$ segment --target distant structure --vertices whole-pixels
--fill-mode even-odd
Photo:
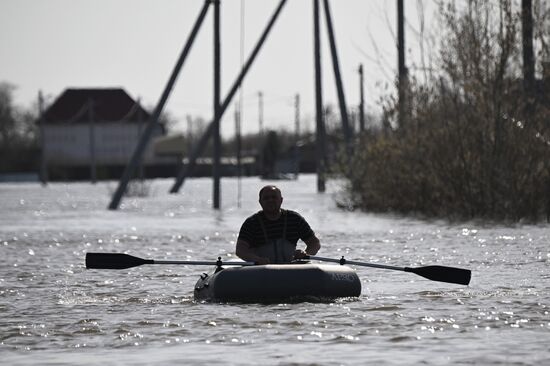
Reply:
[[[44,163],[50,179],[57,180],[77,180],[118,179],[135,148],[145,124],[151,115],[121,88],[100,88],[98,89],[66,89],[44,113],[42,118]],[[143,165],[149,176],[173,176],[175,169],[175,159],[155,156],[150,147],[144,155]],[[153,138],[165,135],[166,131],[162,124],[156,124],[153,134]]]

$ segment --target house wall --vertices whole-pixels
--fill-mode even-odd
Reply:
[[[94,131],[95,159],[97,165],[126,165],[129,161],[139,139],[140,132],[146,126],[133,123],[118,123],[96,122],[91,129],[89,124],[50,124],[44,126],[44,151],[47,164],[59,166],[74,166],[90,164],[91,160],[90,135]],[[156,157],[153,153],[152,143],[149,143],[144,155],[144,161],[145,165],[168,163],[173,162],[173,159],[162,157]],[[160,127],[153,132],[153,137],[163,135]]]

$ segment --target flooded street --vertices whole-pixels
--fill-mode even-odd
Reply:
[[[506,226],[463,223],[429,222],[392,216],[340,211],[335,204],[336,184],[325,194],[316,194],[316,176],[303,174],[297,181],[269,182],[250,177],[242,180],[242,205],[237,204],[237,179],[222,179],[222,211],[211,209],[211,179],[189,179],[177,195],[167,194],[173,180],[148,181],[149,197],[124,199],[120,211],[106,209],[117,183],[53,183],[44,188],[37,184],[0,184],[0,352],[5,365],[42,364],[88,365],[101,363],[139,365],[184,363],[196,365],[226,364],[243,365],[300,365],[429,364],[535,365],[550,363],[550,313],[550,237],[548,224]],[[212,269],[204,266],[146,265],[124,270],[87,270],[84,266],[85,252],[123,252],[145,258],[191,260],[232,260],[237,233],[244,219],[258,210],[257,191],[267,183],[279,184],[284,198],[283,207],[301,212],[321,239],[321,256],[399,266],[420,266],[434,264],[472,269],[470,287],[430,281],[411,273],[362,267],[355,268],[362,282],[362,295],[357,299],[344,299],[329,303],[300,303],[267,305],[202,303],[193,301],[193,287],[200,274]]]

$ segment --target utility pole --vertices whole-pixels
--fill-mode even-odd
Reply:
[[[331,12],[328,0],[324,0],[324,5],[326,22],[329,39],[330,50],[332,58],[333,70],[335,77],[340,113],[347,152],[351,158],[352,148],[352,129],[350,128],[347,107],[340,69],[336,42],[333,28]]]
[[[242,153],[241,128],[243,109],[243,100],[244,88],[242,84],[239,87],[239,97],[235,111],[236,136],[237,178],[237,207],[241,209],[242,193]],[[241,70],[244,66],[244,54],[245,32],[245,4],[244,0],[240,0],[240,62]]]
[[[194,146],[194,142],[195,138],[193,130],[193,121],[192,116],[188,114],[186,117],[187,123],[187,138],[186,151],[184,156],[184,152],[179,156],[179,161],[177,165],[178,168],[182,168],[184,165],[184,158],[186,155],[188,162],[189,160],[188,158]]]
[[[186,117],[187,123],[187,156],[192,149],[194,144],[193,143],[194,139],[193,130],[193,121],[192,116],[188,114]]]
[[[43,186],[46,186],[48,182],[48,174],[47,167],[45,139],[44,112],[44,101],[42,91],[39,91],[38,96],[39,119],[38,120],[39,124],[40,142],[41,153],[40,170],[40,179]]]
[[[397,0],[397,12],[398,34],[398,106],[399,114],[398,119],[400,128],[406,128],[407,110],[406,103],[407,105],[407,100],[406,93],[408,73],[405,63],[405,45],[404,22],[404,4],[403,0]]]
[[[361,63],[358,70],[359,74],[360,94],[359,115],[360,132],[364,132],[365,128],[364,101],[364,81],[363,70],[363,66]]]
[[[296,93],[294,107],[295,105],[295,136],[296,142],[299,140],[300,136],[300,95]]]
[[[136,105],[137,109],[138,129],[138,142],[143,131],[145,126],[144,127],[145,122],[143,119],[141,104],[141,98],[138,98],[137,104]],[[139,177],[142,182],[145,178],[145,171],[144,166],[145,164],[144,159],[140,160],[138,171]]]
[[[91,183],[94,184],[97,182],[96,165],[96,160],[95,137],[95,122],[94,105],[94,101],[90,98],[88,101],[88,108],[89,130],[90,168],[90,175]]]
[[[220,0],[213,0],[214,10],[214,98],[213,102],[214,112],[214,142],[213,177],[213,209],[220,209],[220,200],[221,160],[221,147],[220,124],[221,115],[220,102],[220,52]]]
[[[241,110],[239,105],[242,101],[242,99],[236,104],[235,113],[235,123],[236,137],[235,135],[236,141],[236,148],[237,170],[237,178],[238,182],[237,187],[237,205],[240,209],[241,205],[242,187],[241,181],[242,169],[241,154],[242,156],[241,149],[242,151],[241,142]]]
[[[298,144],[300,139],[300,95],[296,93],[295,100],[295,131],[294,154],[294,163],[295,177],[297,178],[299,171],[299,164],[300,166],[299,157],[299,148]]]
[[[258,145],[260,149],[258,156],[259,156],[259,172],[262,177],[265,174],[264,169],[264,139],[263,122],[264,124],[263,117],[263,94],[260,90],[258,93],[258,119],[259,127],[258,138],[259,142]]]
[[[325,192],[325,139],[325,129],[323,113],[322,86],[321,69],[320,29],[319,8],[319,0],[313,0],[314,18],[314,42],[315,86],[316,119],[316,140],[317,184],[317,190],[319,194]]]
[[[259,122],[259,132],[260,136],[263,136],[263,126],[264,122],[263,115],[263,94],[260,90],[258,93],[258,110],[259,116],[258,114]]]

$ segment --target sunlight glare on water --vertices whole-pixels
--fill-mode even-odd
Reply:
[[[329,193],[317,195],[315,176],[303,175],[296,181],[265,182],[255,178],[242,179],[243,199],[240,209],[237,203],[237,179],[222,180],[222,211],[212,210],[210,179],[190,179],[176,196],[167,194],[172,180],[152,180],[149,198],[126,198],[120,211],[106,210],[116,183],[53,183],[44,188],[37,184],[0,184],[0,312],[0,347],[4,364],[49,364],[86,365],[104,362],[137,365],[182,363],[205,365],[215,362],[239,365],[275,364],[360,365],[367,363],[386,364],[548,364],[550,356],[547,340],[550,334],[548,262],[550,258],[548,226],[508,226],[423,221],[407,218],[337,210],[333,195],[339,187],[331,184]],[[194,302],[193,289],[198,276],[212,268],[192,266],[141,266],[124,270],[87,270],[84,266],[85,252],[123,252],[145,258],[195,260],[235,259],[233,249],[241,222],[259,209],[257,193],[262,184],[279,183],[284,197],[283,207],[301,212],[321,238],[323,247],[319,255],[389,265],[414,267],[434,264],[472,269],[473,275],[469,286],[430,281],[411,273],[362,267],[356,267],[363,289],[359,299],[343,299],[328,303],[250,304],[223,304]]]

